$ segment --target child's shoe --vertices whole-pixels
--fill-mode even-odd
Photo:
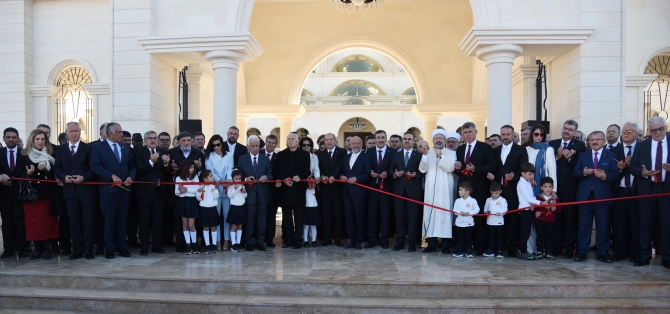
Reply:
[[[554,260],[556,258],[551,254],[547,254],[546,253],[545,258],[550,260]]]
[[[503,252],[502,251],[498,251],[500,252],[497,252],[495,257],[498,258],[502,258],[500,259],[504,258]]]
[[[538,260],[542,260],[544,255],[544,253],[538,252],[536,252],[535,255],[535,259]]]
[[[458,258],[460,258],[464,257],[464,254],[458,251],[456,252],[451,256]]]
[[[211,252],[211,247],[210,245],[206,245],[205,252],[206,254],[210,254]]]
[[[187,244],[187,247],[184,254],[187,255],[191,255],[193,253],[192,248],[192,244]]]
[[[472,253],[471,252],[467,252],[469,253],[466,253],[466,257],[469,258],[473,258],[474,257]]]
[[[519,259],[526,260],[534,260],[535,258],[536,257],[532,254],[527,252],[521,253],[522,252],[517,252],[517,256]]]
[[[239,245],[237,244],[232,244],[231,248],[230,248],[232,252],[238,252],[239,250]]]
[[[483,254],[484,257],[494,257],[494,255],[493,251],[489,250],[486,250]]]
[[[303,244],[303,247],[308,248],[310,247],[310,243],[307,241],[306,240]]]

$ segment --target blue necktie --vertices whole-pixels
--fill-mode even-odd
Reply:
[[[113,143],[114,149],[114,153],[119,163],[121,162],[121,155],[118,149],[118,147],[116,143],[114,145]]]
[[[406,152],[404,160],[405,167],[407,167],[408,162],[409,158],[409,152]]]

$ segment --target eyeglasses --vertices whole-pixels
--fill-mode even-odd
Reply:
[[[305,143],[300,146],[305,147],[310,147],[313,146],[308,143]]]
[[[630,135],[636,132],[637,131],[629,130],[625,130],[621,131],[621,134],[626,135]]]
[[[157,140],[157,137],[146,137],[145,140]]]
[[[221,147],[222,145],[222,143],[215,143],[217,144],[212,144],[213,147]]]
[[[649,129],[650,133],[661,133],[665,132],[666,128],[665,126],[663,127],[662,127],[654,129]]]
[[[532,134],[536,137],[542,136],[542,133],[534,133]]]
[[[566,131],[570,131],[574,132],[575,130],[575,129],[564,127],[563,126],[563,130]]]

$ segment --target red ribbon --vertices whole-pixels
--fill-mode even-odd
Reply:
[[[460,172],[465,175],[467,176],[471,176],[469,177],[473,176],[473,173],[470,171],[466,169],[462,169]]]

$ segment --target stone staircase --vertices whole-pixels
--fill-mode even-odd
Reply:
[[[592,313],[670,313],[670,282],[593,283],[475,283],[443,284],[412,282],[317,282],[193,280],[157,278],[139,278],[14,274],[0,273],[0,313],[38,313],[44,311],[127,313],[284,313],[461,313],[465,312],[490,313],[553,313],[557,312]]]

